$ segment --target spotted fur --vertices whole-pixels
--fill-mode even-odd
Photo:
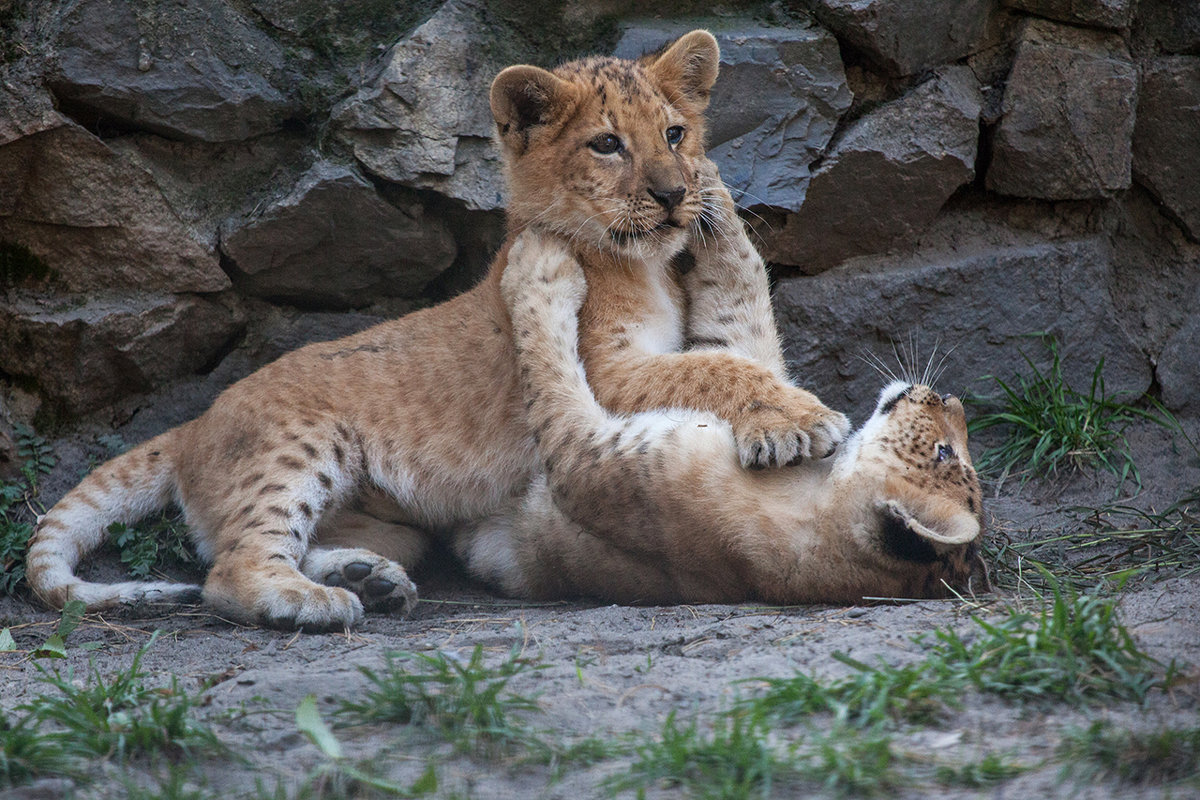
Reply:
[[[200,554],[212,565],[201,592],[206,603],[234,620],[283,627],[339,629],[357,622],[365,608],[410,608],[417,595],[404,570],[420,558],[430,534],[486,519],[513,506],[542,471],[536,432],[528,423],[509,318],[499,287],[514,237],[532,229],[569,247],[583,265],[590,285],[580,332],[589,377],[602,400],[618,413],[673,406],[701,409],[731,421],[745,464],[765,467],[824,452],[845,434],[845,419],[787,382],[771,317],[764,269],[703,151],[704,111],[719,59],[714,38],[698,30],[643,60],[587,59],[549,71],[527,66],[510,67],[495,78],[491,100],[510,188],[510,236],[479,286],[454,299],[335,342],[314,344],[283,357],[228,388],[205,414],[97,468],[42,518],[29,550],[27,577],[36,594],[54,607],[78,598],[92,609],[196,599],[202,587],[162,583],[97,584],[75,576],[75,566],[102,542],[112,522],[131,522],[172,500],[182,507]],[[695,252],[696,268],[681,279],[671,262],[686,246]],[[601,135],[619,139],[620,150],[597,152]]]

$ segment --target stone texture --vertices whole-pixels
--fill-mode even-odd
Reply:
[[[865,55],[892,75],[905,76],[968,56],[979,47],[985,36],[989,19],[995,8],[994,0],[853,0],[806,0],[805,5],[842,40],[863,51]]]
[[[241,140],[277,129],[285,119],[297,113],[300,106],[278,87],[294,84],[284,76],[282,47],[221,0],[195,0],[147,4],[124,0],[86,0],[67,11],[56,44],[57,58],[50,86],[78,117],[96,117],[99,124],[142,129],[172,137],[219,141]]]
[[[1005,194],[1044,199],[1081,199],[1106,197],[1131,185],[1131,147],[1137,92],[1137,73],[1122,39],[1117,35],[1036,20],[1025,25],[1003,100],[1003,116],[995,132],[992,162],[986,177],[987,188]]]
[[[109,148],[104,142],[76,125],[63,124],[0,147],[0,239],[23,244],[53,272],[55,285],[70,292],[127,288],[166,291],[218,291],[230,285],[212,250],[198,242],[168,204],[149,173]]]
[[[15,439],[12,416],[4,396],[0,393],[0,480],[7,480],[15,478],[20,472],[21,461]]]
[[[141,293],[136,295],[60,295],[50,299],[23,295],[0,307],[0,371],[35,383],[39,393],[59,411],[73,415],[93,410],[130,394],[147,391],[162,382],[207,367],[240,330],[245,320],[237,305],[198,296]]]
[[[1058,337],[1065,376],[1073,386],[1086,391],[1098,359],[1104,358],[1107,390],[1139,395],[1151,385],[1150,364],[1121,327],[1109,293],[1110,251],[1103,239],[1080,240],[987,250],[967,257],[916,255],[901,263],[879,261],[871,268],[832,270],[817,276],[783,279],[777,283],[775,298],[779,323],[794,376],[834,407],[866,416],[881,385],[881,378],[861,356],[871,352],[896,368],[893,346],[904,349],[916,344],[919,372],[930,355],[941,356],[952,350],[937,386],[943,391],[991,394],[997,387],[981,377],[994,374],[1006,380],[1028,371],[1021,356],[1022,350],[1037,362],[1046,354],[1030,333],[1045,331]]]
[[[1191,313],[1185,322],[1168,341],[1158,359],[1156,373],[1161,389],[1161,396],[1164,404],[1174,411],[1200,415],[1200,291],[1190,304]]]
[[[383,59],[383,69],[356,93],[335,108],[332,115],[338,138],[347,145],[366,170],[384,179],[417,188],[434,189],[479,211],[503,208],[501,162],[491,140],[493,126],[488,97],[491,80],[506,63],[488,56],[497,49],[489,46],[491,39],[481,7],[470,0],[450,0],[429,20],[391,48]]]
[[[1138,0],[1133,39],[1138,46],[1171,54],[1185,54],[1200,55],[1200,4],[1192,0]]]
[[[1142,64],[1142,81],[1138,99],[1137,118],[1133,141],[1133,169],[1136,179],[1152,193],[1193,240],[1200,241],[1200,56],[1174,56],[1150,60]]]
[[[55,109],[50,95],[28,76],[16,76],[0,75],[5,80],[0,80],[0,147],[27,136],[63,125],[67,121]]]
[[[1129,26],[1131,18],[1132,4],[1131,0],[1003,0],[1006,6],[1051,19],[1070,23],[1114,29],[1123,29]]]
[[[708,154],[720,168],[722,177],[743,205],[763,204],[790,210],[798,210],[804,201],[812,162],[821,155],[852,100],[835,38],[818,27],[767,27],[750,25],[722,30],[719,21],[704,20],[719,40],[721,51],[720,72],[711,96]],[[614,52],[618,57],[632,58],[653,50],[701,23],[693,22],[656,22],[633,23],[624,33]]]
[[[922,230],[934,217],[954,191],[974,178],[982,98],[972,71],[963,65],[944,68],[897,100],[878,107],[849,126],[814,173],[802,207],[775,232],[761,231],[765,238],[764,256],[769,260],[797,266],[810,273],[821,271],[854,256],[883,251]]]
[[[222,239],[222,249],[235,265],[238,289],[249,294],[286,300],[307,306],[350,307],[366,305],[381,296],[414,296],[453,262],[456,253],[453,238],[443,222],[426,217],[420,205],[414,203],[403,211],[387,203],[367,181],[350,168],[321,162],[304,174],[291,192],[248,221],[229,225]]]

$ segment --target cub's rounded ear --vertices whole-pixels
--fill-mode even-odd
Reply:
[[[707,106],[710,92],[718,74],[720,55],[719,46],[714,36],[706,30],[696,30],[682,36],[659,51],[643,58],[642,62],[654,78],[663,86],[676,90],[699,110]]]
[[[927,562],[935,561],[943,548],[964,545],[976,539],[983,532],[976,516],[960,509],[935,507],[927,508],[916,514],[895,500],[888,500],[879,504],[880,534],[883,546],[892,555],[908,561]]]
[[[549,124],[566,116],[574,106],[576,97],[573,85],[548,71],[534,66],[518,65],[503,69],[493,81],[490,93],[490,105],[501,138],[505,145],[516,148],[518,152],[524,149],[529,129],[536,126]]]

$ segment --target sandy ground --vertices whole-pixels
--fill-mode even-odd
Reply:
[[[455,574],[452,566],[437,565],[419,578],[423,599],[408,620],[370,614],[358,629],[345,635],[306,635],[242,628],[195,609],[140,621],[90,615],[68,639],[66,661],[37,661],[20,652],[0,654],[0,707],[7,711],[51,689],[39,681],[39,666],[85,674],[90,661],[103,676],[124,667],[155,630],[162,632],[143,662],[151,681],[166,682],[174,674],[189,690],[209,685],[200,714],[245,762],[226,757],[201,760],[195,767],[214,797],[255,795],[254,780],[294,785],[326,759],[297,729],[294,712],[303,697],[314,693],[327,716],[339,700],[359,698],[366,684],[358,666],[379,667],[385,651],[438,651],[466,659],[478,644],[496,664],[514,647],[545,667],[519,676],[511,688],[538,696],[540,710],[526,719],[560,743],[594,735],[613,741],[632,731],[657,732],[671,711],[685,719],[722,710],[755,687],[747,679],[808,673],[830,679],[850,672],[834,655],[835,651],[865,662],[907,663],[923,656],[911,637],[940,628],[972,629],[969,613],[993,614],[1006,602],[1028,601],[1008,591],[967,602],[957,600],[865,606],[773,608],[752,606],[619,607],[583,602],[528,604],[499,598]],[[1116,701],[1075,708],[1059,704],[1012,704],[972,694],[962,698],[963,707],[933,727],[901,727],[895,749],[935,763],[966,763],[992,751],[1031,768],[1025,774],[987,787],[961,790],[916,777],[888,797],[995,797],[1200,797],[1197,786],[1150,787],[1062,780],[1060,763],[1051,758],[1063,732],[1100,718],[1134,730],[1195,726],[1200,720],[1200,573],[1181,578],[1176,573],[1135,580],[1122,592],[1122,617],[1141,647],[1161,661],[1178,660],[1190,677],[1169,693],[1155,693],[1143,707]],[[484,798],[587,798],[607,796],[601,781],[628,770],[629,755],[590,766],[569,766],[556,778],[548,766],[459,755],[435,734],[395,724],[337,729],[350,757],[407,786],[434,763],[440,786],[436,796]],[[987,505],[993,541],[1014,541],[1079,523],[1072,506],[1100,504],[1114,499],[1111,478],[1082,475],[1062,480],[1008,486]],[[1200,483],[1200,463],[1181,441],[1154,427],[1139,427],[1130,436],[1146,487],[1135,503],[1160,510]],[[20,650],[34,649],[52,631],[58,616],[19,598],[0,598],[0,627],[9,626]],[[48,482],[47,494],[61,493],[97,451],[96,428],[55,442],[61,465]],[[79,788],[79,796],[125,797],[121,766],[98,762],[95,782]],[[71,787],[64,780],[45,780],[0,794],[12,798],[59,797]],[[658,785],[648,797],[688,797],[682,788]],[[129,774],[144,776],[158,769],[135,759]],[[101,575],[118,573],[110,556],[93,567]],[[834,795],[810,785],[803,797]],[[123,433],[130,442],[140,435],[136,424]],[[142,415],[142,426],[164,424]],[[1195,440],[1200,424],[1188,423]]]

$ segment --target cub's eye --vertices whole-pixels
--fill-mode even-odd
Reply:
[[[684,136],[684,128],[681,126],[671,126],[665,130],[665,137],[668,143],[672,146],[676,145],[681,142]]]
[[[623,146],[621,140],[616,135],[609,133],[605,133],[597,136],[588,143],[590,148],[597,153],[604,155],[615,153],[621,150]]]
[[[935,460],[940,463],[955,456],[955,453],[952,447],[943,443],[939,443],[937,449]]]

